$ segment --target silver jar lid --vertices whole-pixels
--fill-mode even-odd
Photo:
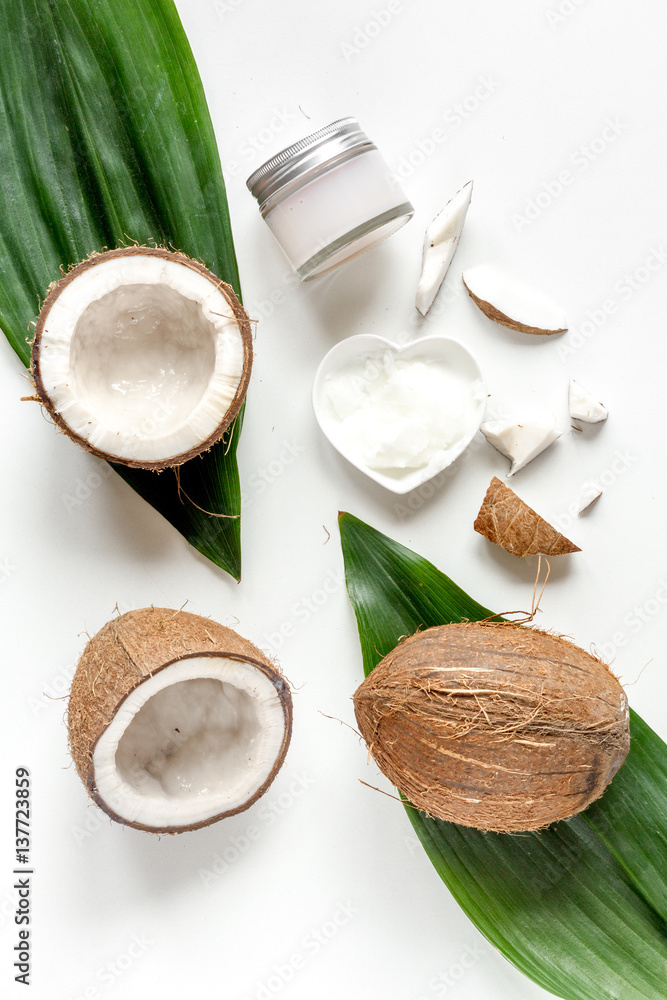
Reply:
[[[297,188],[358,155],[377,148],[368,138],[355,118],[351,117],[335,121],[289,146],[264,163],[250,175],[245,184],[258,202],[263,218],[281,201]]]

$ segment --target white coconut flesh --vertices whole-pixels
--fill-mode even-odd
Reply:
[[[482,423],[480,430],[490,444],[511,461],[512,465],[508,474],[510,476],[521,470],[561,436],[561,432],[557,430],[553,417],[547,414],[531,419],[522,418],[521,422],[515,421],[493,420]]]
[[[250,663],[219,656],[204,656],[180,660],[162,669],[131,691],[98,741],[93,752],[94,780],[100,800],[122,820],[148,827],[171,828],[185,827],[243,807],[264,785],[272,772],[284,742],[286,725],[282,701],[275,685],[262,670]]]
[[[564,332],[568,326],[568,322],[561,308],[539,290],[531,287],[516,279],[502,268],[492,265],[481,265],[468,269],[463,274],[463,280],[469,292],[483,311],[487,310],[483,306],[490,306],[495,312],[494,318],[497,322],[516,324],[527,331],[546,334]],[[508,323],[498,317],[504,316]]]
[[[41,380],[53,406],[74,433],[98,451],[123,460],[160,462],[191,451],[214,434],[234,399],[244,371],[244,344],[239,324],[224,294],[204,275],[183,264],[159,257],[135,255],[112,258],[85,269],[64,288],[52,305],[41,336],[39,364]]]

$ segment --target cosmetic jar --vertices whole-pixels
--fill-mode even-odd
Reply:
[[[344,118],[336,121],[287,147],[258,168],[247,180],[247,186],[258,202],[260,212],[300,278],[305,280],[324,273],[385,239],[410,219],[414,210],[379,151],[354,118]]]

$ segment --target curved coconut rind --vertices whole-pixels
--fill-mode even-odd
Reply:
[[[561,637],[508,623],[459,623],[432,628],[408,638],[385,657],[353,695],[358,727],[380,769],[418,809],[443,820],[495,832],[519,832],[539,829],[578,813],[601,795],[629,752],[628,704],[623,689],[606,664]]]
[[[567,327],[556,329],[545,329],[520,323],[499,310],[489,302],[479,297],[472,291],[463,278],[463,282],[469,295],[481,311],[491,320],[501,325],[518,332],[535,335],[553,335],[563,333],[567,331]]]
[[[161,608],[148,608],[128,612],[109,622],[89,641],[80,659],[73,679],[68,708],[68,730],[70,751],[78,773],[93,800],[114,820],[124,825],[155,833],[180,833],[200,828],[247,809],[268,789],[283,764],[291,740],[293,710],[290,689],[282,675],[265,655],[249,641],[219,623],[192,613]],[[245,662],[262,671],[273,683],[282,705],[284,718],[284,737],[272,770],[260,788],[239,807],[188,825],[163,827],[148,826],[125,819],[109,808],[97,790],[93,765],[93,755],[98,741],[131,691],[151,676],[180,660],[204,656],[220,656]]]
[[[31,349],[31,373],[38,398],[58,427],[70,438],[87,451],[104,460],[134,468],[150,469],[156,471],[179,466],[208,450],[217,442],[232,424],[240,410],[248,388],[252,367],[252,332],[249,318],[231,286],[211,272],[201,263],[178,251],[171,251],[161,247],[147,247],[138,245],[92,254],[85,260],[71,268],[59,281],[52,283],[38,317]],[[107,260],[138,255],[163,258],[186,266],[207,278],[226,299],[235,317],[242,340],[244,358],[242,375],[235,394],[221,422],[206,439],[186,452],[158,461],[146,461],[122,458],[96,448],[74,431],[55,408],[44,386],[40,371],[40,348],[45,325],[53,304],[67,286],[82,273]]]

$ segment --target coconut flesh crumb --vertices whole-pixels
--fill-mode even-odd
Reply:
[[[546,414],[542,416],[520,421],[490,420],[482,424],[480,430],[490,444],[512,462],[508,476],[512,476],[524,467],[562,435],[556,428],[553,416]]]
[[[455,253],[464,224],[472,196],[473,182],[471,180],[459,190],[429,226],[425,233],[422,261],[422,271],[416,294],[416,308],[423,317],[427,314],[445,278]]]
[[[540,291],[523,283],[502,268],[492,265],[479,265],[463,272],[463,281],[472,300],[488,318],[499,324],[520,332],[539,335],[548,335],[565,332],[568,322],[561,308]]]
[[[370,469],[416,469],[424,467],[441,453],[462,440],[471,424],[478,401],[478,389],[439,361],[403,360],[389,350],[366,355],[359,365],[327,378],[324,389],[334,418],[329,434],[339,449]]]
[[[577,516],[579,516],[591,507],[601,496],[604,491],[593,481],[584,483],[581,490],[578,503]]]
[[[608,409],[574,380],[570,380],[568,396],[569,413],[572,418],[586,423],[597,423],[605,421],[608,416]]]
[[[273,681],[253,665],[224,657],[208,656],[183,659],[156,673],[130,693],[95,746],[93,762],[97,792],[107,808],[123,820],[151,828],[183,827],[240,808],[263,786],[272,771],[286,732],[282,702]]]

